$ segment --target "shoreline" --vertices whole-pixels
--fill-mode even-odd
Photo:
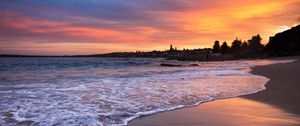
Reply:
[[[261,75],[270,79],[270,81],[265,85],[266,89],[265,90],[254,93],[233,98],[228,98],[215,100],[203,103],[199,105],[168,111],[146,116],[139,117],[129,122],[127,126],[136,126],[140,125],[147,126],[157,126],[172,125],[177,126],[184,125],[188,126],[201,125],[226,125],[226,123],[221,123],[226,119],[230,117],[223,117],[223,120],[221,116],[227,116],[228,112],[235,111],[234,109],[246,109],[242,106],[246,106],[250,104],[254,105],[247,107],[250,109],[245,111],[256,111],[255,108],[262,108],[262,112],[263,110],[269,111],[278,117],[272,119],[273,121],[277,119],[282,119],[281,122],[277,120],[277,123],[295,124],[300,125],[300,108],[297,106],[300,106],[300,94],[296,92],[300,90],[300,85],[297,86],[297,82],[300,82],[300,79],[297,78],[297,71],[300,71],[300,57],[281,57],[279,58],[275,58],[272,60],[297,59],[297,61],[291,63],[283,64],[277,64],[262,66],[257,66],[252,69],[251,73],[257,75]],[[273,125],[274,123],[269,122],[265,123],[252,121],[241,119],[245,122],[250,122],[254,125]],[[252,113],[253,115],[246,113],[237,113],[240,114],[250,116],[254,116],[258,118],[263,117],[267,117],[271,116],[267,114],[258,116]],[[290,85],[281,85],[286,79],[291,80],[286,84]],[[242,123],[235,124],[231,123],[227,125],[230,125],[246,125]],[[280,97],[277,95],[282,95],[283,92],[285,94]],[[287,118],[288,122],[283,121]],[[294,121],[288,120],[292,118]],[[222,108],[227,108],[223,111]],[[285,87],[292,87],[290,88],[283,88]],[[275,75],[274,72],[278,72]],[[285,99],[289,100],[281,101]],[[213,119],[215,118],[221,118],[219,119]],[[230,122],[235,120],[229,120]],[[231,111],[224,112],[228,110]],[[296,88],[294,87],[296,84]],[[234,108],[230,108],[230,106]]]
[[[252,69],[251,73],[256,75],[260,75],[266,77],[270,79],[268,83],[265,85],[266,89],[262,91],[252,94],[241,96],[240,97],[267,103],[285,110],[295,114],[300,115],[300,92],[299,94],[300,88],[300,79],[298,76],[300,73],[300,57],[291,57],[290,59],[294,58],[296,61],[291,63],[283,64],[277,64],[262,66],[257,66]],[[283,60],[288,58],[276,58],[276,60]]]

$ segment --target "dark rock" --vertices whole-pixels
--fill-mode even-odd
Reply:
[[[163,63],[159,65],[162,65],[160,66],[173,67],[182,67],[195,66],[200,66],[197,64],[173,64]]]
[[[199,64],[190,64],[190,66],[199,66]]]
[[[26,121],[22,121],[17,124],[17,125],[24,126],[29,126],[35,122],[30,120],[24,120]]]
[[[162,65],[160,66],[173,67],[179,67],[183,65],[178,64],[169,64],[163,63],[159,65]]]
[[[12,113],[8,112],[4,112],[0,114],[2,114],[2,116],[6,117],[10,118],[8,117],[13,117],[14,115]]]

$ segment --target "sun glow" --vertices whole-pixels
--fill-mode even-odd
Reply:
[[[280,32],[285,31],[291,28],[292,27],[286,26],[278,26],[278,30],[276,30],[276,32]]]
[[[61,55],[79,52],[79,54],[86,53],[96,45],[111,45],[109,49],[105,46],[99,46],[99,53],[112,52],[118,50],[129,51],[142,50],[140,51],[153,50],[164,50],[171,44],[185,48],[196,48],[211,47],[215,40],[231,42],[237,37],[243,40],[246,40],[259,33],[262,37],[265,44],[269,37],[277,33],[288,29],[299,22],[300,0],[264,0],[256,1],[250,0],[240,1],[236,0],[220,1],[201,1],[196,0],[189,2],[168,1],[168,4],[175,5],[170,7],[169,6],[154,0],[152,1],[156,10],[149,9],[142,3],[127,4],[121,3],[119,5],[127,9],[120,11],[110,4],[104,6],[108,8],[103,8],[106,13],[99,12],[99,8],[59,8],[60,10],[50,5],[46,7],[49,12],[45,16],[43,7],[33,10],[21,11],[12,8],[9,3],[6,8],[0,8],[0,28],[0,44],[0,53],[16,53],[16,50],[28,50],[22,53],[35,53],[30,46],[39,48],[48,44],[49,50],[43,53],[60,53],[56,50],[51,49],[50,47],[60,45],[66,45],[64,51],[60,51]],[[85,48],[79,49],[71,48],[80,44],[86,44]],[[127,45],[125,49],[118,45]],[[21,5],[15,5],[17,9]],[[22,47],[16,45],[23,45]]]

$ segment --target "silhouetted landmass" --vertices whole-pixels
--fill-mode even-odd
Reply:
[[[280,56],[295,55],[299,55],[300,51],[300,25],[297,26],[292,28],[286,31],[279,33],[274,36],[270,37],[270,41],[269,42],[266,46],[264,51],[266,54],[267,52],[269,56]]]
[[[131,52],[117,52],[104,54],[86,55],[61,56],[49,56],[27,55],[0,55],[0,57],[104,57],[127,58],[165,58],[170,60],[191,61],[212,61],[227,60],[244,59],[265,58],[278,56],[299,55],[300,53],[300,25],[292,28],[286,31],[279,33],[274,36],[270,37],[269,41],[265,46],[261,43],[262,39],[259,35],[252,36],[249,40],[243,41],[237,38],[231,43],[231,46],[228,46],[227,42],[223,42],[220,47],[220,42],[216,39],[212,48],[187,49],[179,50],[171,44],[169,49],[164,51],[155,51],[145,52],[141,51]],[[167,65],[173,66],[173,64],[164,64]]]
[[[225,40],[222,45],[220,50],[221,50],[222,55],[227,54],[229,53],[230,49],[230,48]]]
[[[280,56],[300,55],[300,25],[299,25],[283,32],[279,33],[274,36],[270,37],[269,41],[265,46],[261,43],[262,39],[259,34],[251,37],[252,38],[246,41],[243,41],[237,38],[232,42],[230,48],[227,43],[228,42],[223,42],[223,43],[220,48],[220,45],[218,40],[216,40],[213,46],[212,50],[208,55],[204,56],[204,54],[200,55],[191,55],[179,57],[171,58],[169,59],[186,60],[190,60],[195,61],[193,60],[204,61],[229,60],[242,59],[247,59],[266,58]]]
[[[220,53],[221,52],[221,48],[219,42],[220,41],[215,41],[215,43],[214,43],[212,52],[215,53]]]

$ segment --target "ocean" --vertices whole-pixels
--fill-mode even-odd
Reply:
[[[11,126],[23,124],[29,124],[33,126],[76,126],[80,125],[97,126],[120,126],[125,125],[132,119],[142,116],[185,107],[197,105],[204,102],[254,93],[265,89],[265,85],[269,80],[268,78],[250,73],[252,67],[260,65],[264,65],[293,62],[295,60],[243,60],[216,62],[184,62],[169,60],[158,58],[65,58],[0,58],[0,125]],[[183,67],[168,67],[160,66],[161,63],[183,64]],[[188,64],[197,64],[200,66],[192,66]]]

